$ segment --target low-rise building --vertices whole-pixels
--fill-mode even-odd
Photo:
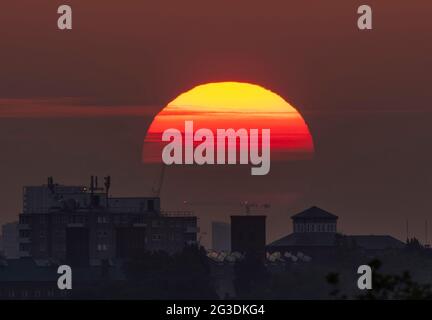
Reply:
[[[337,232],[337,224],[338,216],[315,206],[292,216],[293,224],[293,233],[287,235],[267,245],[267,251],[271,253],[275,252],[288,253],[304,253],[316,259],[332,259],[336,253],[337,249],[342,247],[361,250],[361,251],[372,254],[381,252],[385,250],[403,249],[405,245],[403,242],[389,235],[343,235]]]

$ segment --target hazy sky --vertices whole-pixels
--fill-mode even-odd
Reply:
[[[237,203],[242,200],[272,203],[268,221],[268,240],[291,232],[290,215],[305,207],[317,205],[340,216],[340,229],[346,233],[389,234],[405,239],[405,221],[409,218],[411,234],[424,239],[424,221],[432,218],[429,200],[432,193],[432,155],[430,138],[432,133],[431,81],[432,61],[432,3],[428,1],[367,1],[373,10],[373,31],[359,32],[356,23],[358,1],[171,1],[67,1],[73,10],[73,30],[65,32],[57,29],[57,8],[62,1],[3,0],[0,15],[0,195],[0,223],[16,219],[21,206],[21,189],[23,185],[44,183],[49,174],[62,183],[86,183],[90,174],[113,175],[113,193],[123,195],[147,195],[157,177],[159,168],[146,168],[141,163],[142,140],[152,117],[167,103],[180,93],[200,83],[232,80],[256,83],[275,91],[297,108],[309,125],[316,148],[315,159],[310,162],[277,164],[273,167],[269,176],[252,178],[247,170],[193,168],[185,170],[167,170],[161,203],[168,209],[189,207],[199,213],[202,230],[206,233],[210,219],[224,219],[243,210]],[[183,199],[192,203],[188,206],[181,206]]]

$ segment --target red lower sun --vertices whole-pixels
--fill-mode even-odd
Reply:
[[[206,128],[212,130],[215,135],[217,129],[267,129],[271,129],[271,160],[287,160],[310,159],[314,152],[313,140],[307,125],[298,111],[281,97],[273,92],[255,84],[235,82],[220,82],[200,85],[180,95],[172,101],[156,115],[148,130],[144,141],[143,154],[143,162],[148,163],[161,163],[162,150],[166,143],[162,141],[162,135],[165,130],[175,128],[184,133],[184,127],[185,121],[193,121],[195,128]]]

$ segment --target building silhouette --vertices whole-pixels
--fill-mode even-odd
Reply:
[[[217,221],[213,221],[212,224],[212,249],[215,251],[220,252],[224,251],[226,252],[230,252],[231,250],[231,228],[229,223]]]
[[[13,259],[19,257],[19,239],[18,222],[10,222],[12,223],[7,223],[2,226],[1,241],[1,249],[2,253],[5,258]]]
[[[266,216],[262,215],[231,215],[231,252],[239,252],[245,255],[246,257],[251,258],[265,259],[266,229]]]
[[[338,248],[358,249],[370,253],[375,253],[386,250],[401,249],[405,247],[405,244],[399,240],[389,235],[343,235],[338,233],[337,226],[338,216],[333,214],[318,207],[314,206],[290,217],[293,222],[293,233],[287,235],[267,245],[267,252],[289,252],[293,253],[300,252],[308,254],[314,258],[323,259],[332,258]]]
[[[19,246],[20,256],[42,259],[49,258],[67,262],[74,265],[98,264],[102,261],[117,258],[126,258],[146,250],[150,251],[161,250],[171,253],[178,252],[188,243],[195,243],[198,229],[196,216],[189,212],[162,212],[160,208],[160,199],[156,197],[113,197],[109,196],[110,182],[110,177],[106,177],[103,189],[99,187],[97,177],[91,177],[90,186],[65,186],[54,183],[51,177],[45,185],[24,187],[23,194],[23,210],[19,217],[20,242]]]
[[[292,216],[294,233],[298,234],[305,233],[321,232],[326,233],[335,233],[337,229],[337,222],[338,216],[335,215],[320,208],[313,206],[313,207]]]
[[[68,299],[89,298],[81,294],[86,291],[92,292],[95,289],[105,287],[112,284],[120,284],[124,282],[126,278],[124,271],[120,266],[103,264],[96,266],[86,266],[84,267],[74,266],[73,271],[73,290],[59,290],[57,284],[58,276],[58,264],[48,260],[38,259],[34,259],[30,257],[15,259],[0,259],[0,300],[27,300]]]

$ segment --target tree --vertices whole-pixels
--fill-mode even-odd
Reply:
[[[209,263],[205,250],[201,247],[193,246],[187,246],[181,253],[170,255],[164,252],[145,252],[127,262],[125,267],[125,271],[127,279],[127,288],[126,292],[133,298],[160,299],[212,299],[217,298],[211,278]]]
[[[237,263],[234,268],[235,277],[234,282],[237,297],[241,299],[256,299],[265,297],[269,282],[270,277],[262,259],[255,257],[250,257],[246,256],[245,258]]]
[[[367,264],[372,268],[372,289],[354,297],[355,299],[364,300],[385,300],[389,299],[406,300],[417,299],[415,300],[424,299],[432,299],[432,288],[430,284],[421,284],[414,281],[408,271],[403,272],[401,275],[390,275],[379,273],[378,270],[381,266],[381,262],[376,259]],[[334,286],[334,290],[330,294],[339,299],[346,298],[346,295],[341,295],[338,288],[339,282],[339,277],[337,273],[330,273],[326,278],[328,283]]]

